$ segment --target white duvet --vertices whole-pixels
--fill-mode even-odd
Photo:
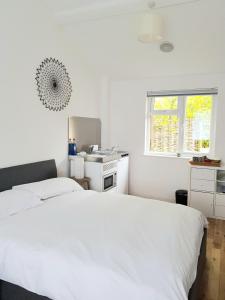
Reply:
[[[199,252],[206,220],[199,212],[191,208],[163,202],[113,193],[98,193],[90,191],[80,191],[53,198],[46,201],[40,206],[30,209],[8,218],[0,223],[0,278],[23,287],[35,293],[59,300],[186,300],[189,291],[195,279]]]

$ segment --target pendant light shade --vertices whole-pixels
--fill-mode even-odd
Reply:
[[[151,12],[147,13],[145,13],[141,18],[139,26],[138,39],[140,42],[147,43],[155,42],[160,41],[163,39],[164,35],[164,20],[162,16],[158,14]]]

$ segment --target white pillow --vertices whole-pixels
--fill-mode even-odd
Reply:
[[[23,190],[28,191],[39,197],[40,199],[44,200],[53,197],[76,191],[80,191],[84,189],[76,182],[72,179],[64,177],[56,177],[58,178],[49,179],[37,182],[22,185],[14,186],[13,189],[19,190]]]
[[[11,190],[6,190],[8,191],[0,192],[0,220],[14,214],[19,213],[19,212],[39,205],[42,204],[41,199],[27,191]]]

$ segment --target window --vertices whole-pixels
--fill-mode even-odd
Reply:
[[[145,153],[172,155],[183,155],[190,156],[194,154],[207,154],[212,152],[214,140],[214,110],[215,96],[217,93],[217,89],[209,89],[211,90],[172,92],[148,93],[146,109],[146,140]]]

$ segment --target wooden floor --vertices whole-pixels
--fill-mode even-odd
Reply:
[[[207,262],[205,270],[203,277],[202,282],[201,294],[199,300],[225,300],[225,221],[220,220],[210,219],[209,222],[208,234],[207,243]]]

